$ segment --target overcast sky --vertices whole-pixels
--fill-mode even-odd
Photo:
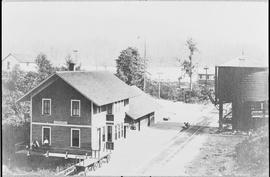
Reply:
[[[9,53],[15,53],[36,54],[40,52],[46,53],[52,61],[56,64],[64,63],[64,57],[75,49],[79,51],[79,60],[85,68],[95,65],[113,65],[121,50],[131,46],[137,47],[143,56],[143,51],[144,41],[146,41],[146,49],[147,57],[150,61],[150,65],[173,65],[176,57],[184,58],[187,57],[187,50],[185,46],[185,40],[191,36],[197,43],[200,52],[196,54],[196,60],[203,64],[212,65],[219,64],[241,55],[242,51],[249,57],[260,60],[268,60],[268,3],[264,2],[176,2],[171,2],[74,2],[52,2],[4,3],[2,7],[2,38],[2,58]]]

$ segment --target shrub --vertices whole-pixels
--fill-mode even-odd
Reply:
[[[236,160],[240,168],[248,169],[252,171],[250,172],[254,174],[260,174],[265,173],[269,166],[268,156],[269,152],[269,145],[268,130],[268,126],[266,126],[259,129],[254,133],[250,136],[237,145],[235,149],[236,153]]]
[[[8,158],[10,158],[12,159],[15,153],[15,144],[18,143],[22,142],[29,143],[30,128],[30,124],[31,123],[27,122],[24,124],[19,126],[15,126],[12,124],[8,124],[6,123],[2,124],[2,139],[3,145],[2,143],[3,153],[3,163],[7,163]]]

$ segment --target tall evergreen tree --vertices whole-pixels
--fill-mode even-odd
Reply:
[[[117,72],[116,75],[118,77],[126,83],[126,84],[131,85],[135,85],[140,88],[143,89],[143,83],[145,78],[146,62],[141,58],[137,49],[132,47],[128,47],[128,48],[122,51],[121,51],[120,55],[116,61]]]

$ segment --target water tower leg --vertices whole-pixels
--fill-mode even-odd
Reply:
[[[219,102],[219,130],[220,130],[224,127],[222,126],[223,124],[223,120],[222,122],[223,116],[223,104],[221,100]]]

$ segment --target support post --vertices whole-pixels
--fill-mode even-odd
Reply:
[[[224,127],[222,126],[223,124],[223,120],[222,122],[223,116],[223,104],[222,100],[219,100],[219,130],[220,130]]]

